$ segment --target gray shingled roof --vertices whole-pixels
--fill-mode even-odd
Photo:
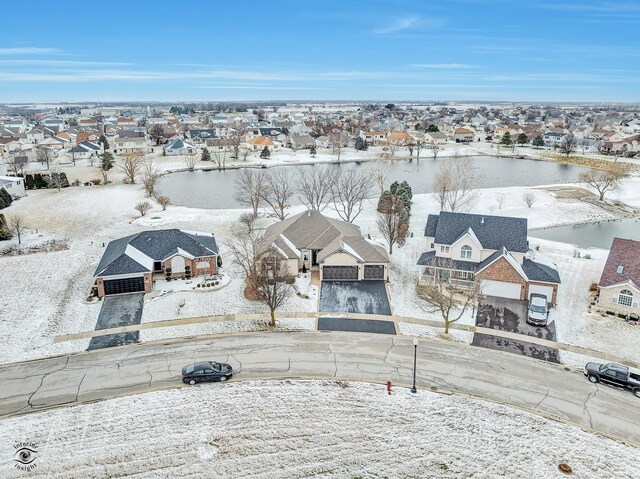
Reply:
[[[266,230],[264,239],[261,245],[261,252],[265,252],[277,238],[281,234],[287,238],[297,249],[309,249],[320,250],[324,248],[338,237],[347,236],[360,236],[360,231],[358,227],[350,223],[323,216],[320,212],[313,210],[309,210],[269,226]]]
[[[535,281],[559,284],[561,283],[558,271],[552,267],[544,264],[533,261],[529,259],[524,259],[522,267],[529,281]]]
[[[436,264],[438,258],[435,251],[430,251],[422,254],[417,263],[417,265],[422,266],[432,266]],[[451,259],[453,264],[453,268],[460,271],[474,271],[478,265],[476,263],[465,261]],[[444,258],[448,260],[450,258]]]
[[[389,258],[387,252],[382,246],[373,244],[361,236],[353,236],[351,237],[338,237],[328,245],[318,254],[317,258],[318,262],[322,262],[328,256],[341,250],[353,255],[352,251],[366,263],[389,263]]]
[[[425,236],[435,237],[434,243],[451,245],[470,227],[484,248],[498,250],[505,246],[508,251],[526,253],[528,249],[527,232],[527,219],[520,218],[460,213],[442,212],[438,215],[429,215],[425,229]]]
[[[95,276],[127,274],[150,271],[128,256],[125,252],[128,244],[155,261],[162,261],[177,253],[179,248],[194,257],[204,257],[218,255],[218,247],[214,236],[183,231],[176,229],[146,231],[112,241],[108,245],[95,272]]]

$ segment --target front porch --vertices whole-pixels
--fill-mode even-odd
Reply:
[[[438,282],[445,282],[454,287],[462,289],[474,289],[476,282],[474,273],[470,271],[431,267],[427,267],[423,268],[419,268],[418,275],[418,284],[432,284]]]

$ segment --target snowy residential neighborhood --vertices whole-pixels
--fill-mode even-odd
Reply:
[[[640,11],[633,3],[420,1],[387,2],[196,2],[184,13],[168,2],[121,2],[72,8],[37,0],[7,5],[0,41],[0,479],[36,478],[461,478],[640,479],[640,112],[637,25]]]
[[[595,149],[564,154],[551,146],[509,145],[492,139],[505,123],[517,131],[517,120],[508,119],[518,110],[495,109],[495,123],[469,142],[455,141],[455,133],[433,146],[419,125],[454,133],[447,123],[467,125],[468,107],[326,105],[284,105],[250,114],[179,113],[184,107],[113,110],[98,106],[67,113],[45,111],[22,123],[14,144],[4,152],[6,204],[2,211],[2,339],[0,375],[10,375],[21,361],[38,361],[167,341],[263,334],[266,340],[283,335],[342,333],[345,341],[361,342],[373,334],[417,338],[417,351],[441,343],[488,350],[486,354],[507,354],[562,366],[589,389],[581,368],[591,360],[639,365],[640,179],[634,155],[619,157]],[[51,154],[49,164],[38,160],[39,145],[20,140],[51,118],[60,119],[70,144]],[[75,138],[86,138],[81,122],[90,117],[101,152],[73,158]],[[592,420],[577,425],[635,446],[640,437]],[[634,114],[591,113],[601,129],[619,130],[633,123]],[[566,136],[590,113],[573,108],[558,108]],[[45,393],[49,375],[44,377],[34,396],[43,395],[41,406],[29,399],[28,410],[48,409],[61,400]],[[268,131],[276,148],[244,151],[241,145]],[[285,129],[304,132],[315,140],[305,149],[295,147]],[[77,386],[74,402],[83,403],[96,394],[87,378]],[[375,380],[410,386],[411,378],[396,370]],[[529,408],[557,421],[572,416],[545,411],[538,397]],[[330,380],[325,374],[306,369],[283,377]],[[128,131],[145,146],[141,151],[120,146]],[[614,168],[623,171],[608,188],[597,176]],[[1,411],[8,416],[26,413],[13,399]],[[316,142],[322,135],[345,142],[338,147]],[[174,138],[153,137],[160,127],[172,129]],[[633,389],[616,399],[636,406]],[[117,128],[119,118],[133,118],[130,131]],[[230,147],[217,150],[207,140],[227,140]],[[233,355],[218,355],[213,347],[211,358],[233,363]],[[239,371],[233,380],[265,378]],[[367,375],[347,373],[343,380],[366,380]],[[542,298],[538,315],[531,311],[535,296]],[[368,143],[366,130],[385,132]],[[334,122],[345,115],[352,119],[348,127]],[[456,394],[457,388],[438,386],[434,389]],[[418,374],[419,384],[439,383]],[[170,362],[166,375],[184,366]],[[148,391],[157,390],[151,373]],[[539,122],[538,131],[556,127]],[[232,460],[228,474],[240,465]],[[16,169],[18,157],[28,158]],[[499,169],[512,169],[506,178]],[[15,123],[7,114],[4,125]]]

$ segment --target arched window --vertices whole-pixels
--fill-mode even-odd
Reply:
[[[470,246],[466,245],[464,245],[461,249],[461,258],[464,259],[471,259],[472,255],[472,249]]]
[[[625,306],[631,307],[633,303],[633,293],[630,291],[625,289],[621,291],[618,295],[618,304]]]

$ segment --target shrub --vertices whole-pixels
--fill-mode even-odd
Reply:
[[[90,182],[91,183],[94,185],[100,185],[102,181],[102,179],[98,178],[93,178],[95,179],[91,179]]]
[[[589,291],[593,292],[598,291],[598,284],[594,282],[592,282],[589,288]]]

